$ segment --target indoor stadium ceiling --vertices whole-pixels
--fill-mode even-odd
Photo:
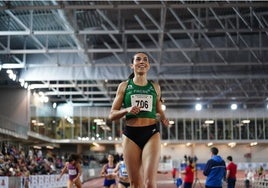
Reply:
[[[149,56],[151,64],[149,79],[159,82],[162,89],[162,96],[167,107],[182,108],[192,108],[197,101],[211,108],[227,108],[232,102],[236,102],[243,107],[252,108],[264,107],[268,101],[268,1],[262,1],[128,1],[115,1],[111,0],[95,1],[35,1],[0,1],[0,61],[1,77],[0,82],[1,88],[15,86],[20,87],[19,82],[26,83],[31,92],[43,92],[51,101],[56,103],[71,102],[75,105],[104,106],[111,106],[118,85],[122,80],[126,80],[131,71],[129,66],[131,58],[135,52],[146,52]],[[12,70],[17,76],[14,81],[10,81],[5,70]]]

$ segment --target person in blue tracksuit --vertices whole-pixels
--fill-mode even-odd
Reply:
[[[222,188],[222,184],[226,174],[226,166],[225,162],[220,155],[218,155],[219,150],[215,147],[213,147],[210,149],[211,153],[211,157],[207,162],[203,171],[203,174],[208,177],[206,177],[205,187],[208,188]]]

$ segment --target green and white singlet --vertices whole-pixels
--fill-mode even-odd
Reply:
[[[149,80],[146,86],[139,86],[135,84],[134,85],[133,79],[130,79],[126,88],[123,103],[124,101],[124,107],[127,108],[133,106],[138,106],[142,109],[141,110],[139,114],[135,115],[128,113],[126,115],[126,119],[135,118],[151,118],[155,119],[156,117],[156,108],[157,94],[153,85]]]

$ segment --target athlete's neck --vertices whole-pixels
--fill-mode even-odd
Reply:
[[[134,84],[136,85],[143,86],[147,85],[148,81],[146,78],[146,76],[137,75],[139,76],[135,76],[133,79]]]

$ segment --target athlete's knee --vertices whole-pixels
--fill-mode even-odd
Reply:
[[[130,181],[130,187],[133,188],[141,188],[142,187],[140,181],[136,180],[138,181]]]

